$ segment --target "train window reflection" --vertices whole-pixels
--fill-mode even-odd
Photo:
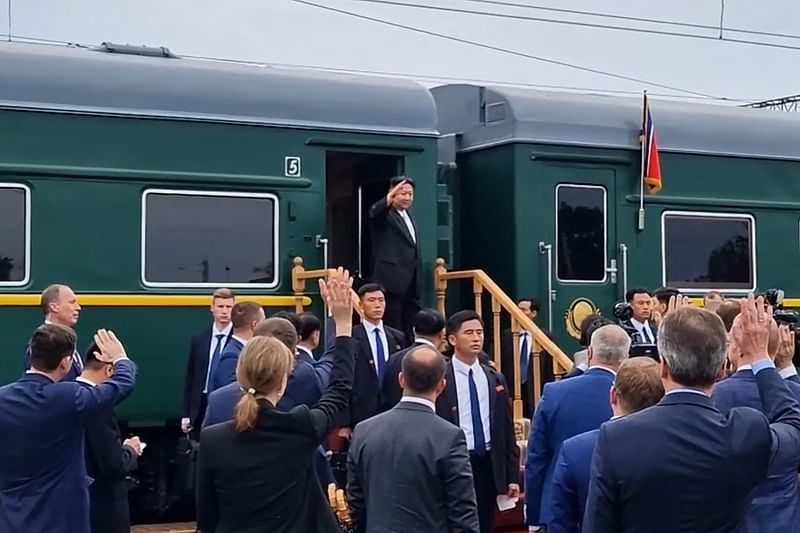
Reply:
[[[30,192],[27,187],[15,184],[0,184],[0,286],[18,286],[27,284],[29,279],[30,261]]]
[[[557,277],[559,281],[596,282],[604,282],[606,277],[607,231],[607,197],[605,188],[599,186],[559,184],[556,188],[556,263]]]

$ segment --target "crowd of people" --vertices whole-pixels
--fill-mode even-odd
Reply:
[[[524,462],[515,436],[509,380],[484,354],[484,323],[476,311],[460,310],[447,317],[417,305],[416,229],[407,211],[413,198],[413,181],[395,178],[387,197],[370,210],[386,245],[377,258],[386,277],[396,275],[391,265],[406,264],[402,280],[389,288],[378,282],[358,286],[362,320],[354,325],[353,278],[340,267],[318,283],[329,317],[283,311],[268,317],[261,306],[224,288],[212,294],[212,324],[191,338],[180,428],[197,442],[195,499],[198,531],[205,533],[336,533],[343,530],[326,496],[332,483],[345,489],[354,531],[366,533],[413,532],[492,533],[498,513],[515,507],[523,496],[526,521],[530,531],[605,533],[793,532],[800,527],[800,380],[792,363],[795,346],[793,328],[775,321],[771,306],[759,295],[730,301],[710,292],[700,308],[672,289],[628,291],[631,318],[621,325],[595,314],[584,320],[574,366],[562,379],[546,382],[538,404],[526,397],[532,420]],[[74,292],[65,285],[51,285],[40,296],[45,323],[36,328],[25,351],[25,374],[0,390],[0,533],[115,533],[129,530],[126,475],[134,470],[146,444],[135,436],[122,440],[112,409],[135,389],[137,368],[112,330],[99,329],[86,353],[80,354],[74,329],[81,309]],[[522,332],[520,381],[530,381],[531,332]],[[634,341],[658,346],[656,357],[630,357]],[[330,465],[332,447],[346,452],[344,477]],[[534,320],[536,303],[528,298],[519,303]]]

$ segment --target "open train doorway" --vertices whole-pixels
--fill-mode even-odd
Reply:
[[[390,179],[404,172],[404,158],[400,156],[374,153],[338,151],[327,151],[325,162],[326,188],[326,242],[322,244],[327,247],[327,267],[343,266],[349,269],[354,278],[354,285],[359,286],[369,282],[372,262],[372,241],[369,229],[369,209],[372,204],[386,196]]]

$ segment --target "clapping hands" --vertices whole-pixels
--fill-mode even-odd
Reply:
[[[348,271],[340,267],[330,273],[327,280],[319,279],[320,292],[333,318],[336,325],[336,332],[337,336],[350,336],[352,327],[353,304],[352,293],[352,288],[353,280]]]

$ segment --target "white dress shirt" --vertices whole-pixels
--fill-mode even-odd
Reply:
[[[486,450],[490,450],[491,434],[491,424],[490,409],[489,386],[488,379],[478,360],[470,366],[453,356],[452,361],[455,376],[458,404],[459,424],[465,434],[468,450],[475,450],[475,445],[469,387],[469,370],[473,370],[473,378],[476,386],[486,446]]]
[[[655,337],[649,325],[649,322],[645,322],[643,323],[631,317],[631,323],[640,335],[641,339],[644,343],[655,343]]]
[[[383,352],[382,357],[384,363],[389,359],[389,346],[388,339],[385,332],[384,326],[381,320],[377,325],[365,320],[363,324],[367,337],[372,355],[376,365],[375,370],[378,371],[377,364],[377,346],[375,336],[375,330],[377,327],[383,346]]]
[[[397,211],[401,218],[404,222],[411,236],[414,243],[416,243],[416,236],[413,224],[407,211],[408,210],[402,210],[398,209]]]

